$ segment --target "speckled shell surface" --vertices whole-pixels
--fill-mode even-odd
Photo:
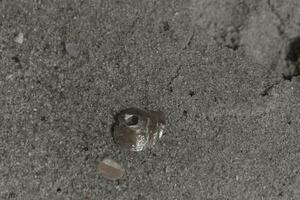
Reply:
[[[124,148],[128,149],[132,151],[141,151],[150,146],[154,145],[158,139],[162,137],[165,128],[166,120],[164,113],[159,111],[146,111],[141,109],[135,108],[128,108],[119,112],[115,117],[115,123],[113,126],[113,136],[115,143]]]

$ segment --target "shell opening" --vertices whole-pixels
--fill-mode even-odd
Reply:
[[[134,115],[125,115],[125,121],[127,126],[134,126],[138,124],[139,120],[138,116]]]

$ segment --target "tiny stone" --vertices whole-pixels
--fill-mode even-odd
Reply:
[[[125,173],[125,169],[119,164],[113,160],[107,158],[98,164],[98,172],[105,178],[109,180],[117,180],[123,177]]]
[[[171,167],[170,166],[166,166],[165,171],[165,173],[169,173],[171,171]]]
[[[22,44],[24,40],[24,34],[23,33],[19,33],[15,38],[14,41],[17,43]]]
[[[68,54],[72,57],[78,57],[80,53],[79,46],[78,44],[72,43],[66,43],[65,45],[65,49]]]

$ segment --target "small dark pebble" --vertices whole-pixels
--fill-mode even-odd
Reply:
[[[195,92],[194,91],[190,91],[189,94],[191,97],[195,95]]]
[[[13,56],[12,59],[14,62],[19,63],[20,63],[20,59],[16,56]]]
[[[16,193],[12,192],[11,191],[8,195],[8,198],[11,199],[16,198],[17,197]]]

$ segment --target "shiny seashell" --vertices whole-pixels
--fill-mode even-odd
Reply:
[[[98,170],[103,177],[109,180],[117,180],[123,177],[125,173],[125,169],[119,164],[113,160],[108,158],[105,158],[103,161],[98,164]]]
[[[165,128],[166,120],[164,113],[160,111],[147,111],[136,108],[130,108],[123,110],[116,115],[115,118],[116,121],[113,127],[113,136],[115,143],[119,145],[132,151],[143,151],[146,147],[153,146],[156,142],[156,141],[162,137]]]

